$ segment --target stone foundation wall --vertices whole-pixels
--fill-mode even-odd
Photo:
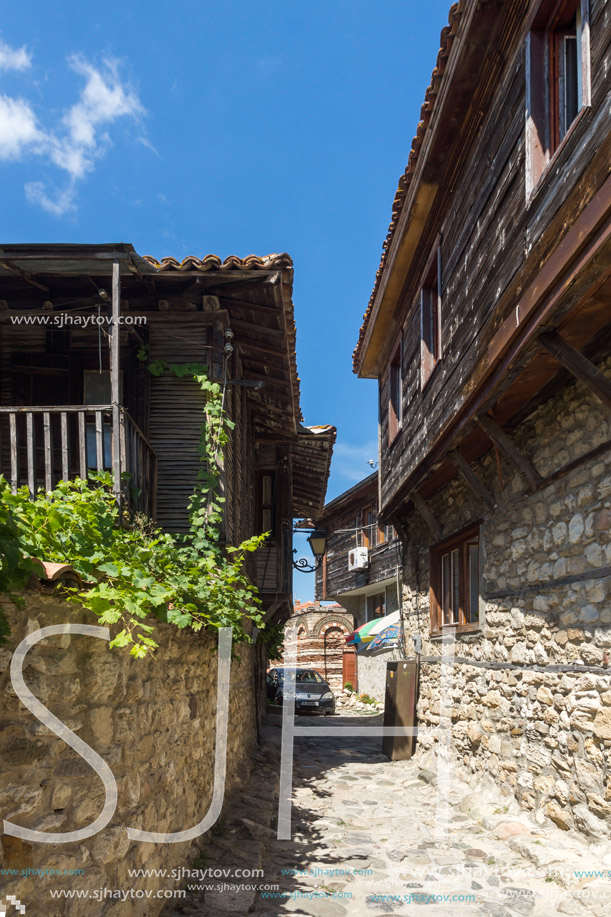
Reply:
[[[459,478],[429,501],[433,514],[443,527],[443,538],[481,518],[481,630],[473,635],[457,634],[450,709],[444,706],[440,713],[451,716],[454,750],[472,772],[487,772],[511,788],[524,808],[540,810],[563,828],[577,828],[596,838],[611,834],[611,667],[611,453],[606,445],[611,436],[610,416],[580,383],[575,383],[540,407],[510,436],[544,477],[554,476],[533,494],[526,491],[523,480],[511,464],[501,459],[500,475],[493,449],[473,468],[498,501],[494,513],[484,509]],[[409,541],[404,572],[403,603],[406,654],[414,658],[413,634],[423,636],[418,717],[420,727],[439,727],[441,638],[429,636],[429,549],[432,535],[415,512],[407,520]],[[435,747],[438,737],[424,735],[418,740],[421,751]],[[611,362],[604,369],[611,376]]]
[[[168,900],[132,899],[119,903],[116,897],[99,901],[51,899],[48,891],[62,889],[175,891],[181,884],[169,878],[130,878],[129,869],[167,869],[190,864],[199,842],[168,844],[136,843],[127,838],[127,826],[155,832],[180,831],[196,825],[204,816],[211,801],[214,766],[217,664],[214,649],[216,636],[197,634],[158,624],[157,637],[160,647],[153,658],[137,661],[124,650],[110,649],[105,641],[92,637],[68,634],[46,638],[27,653],[23,676],[32,693],[109,764],[118,785],[118,806],[110,824],[98,834],[81,842],[58,845],[31,843],[6,835],[1,837],[0,866],[4,869],[83,870],[83,875],[8,877],[0,874],[0,896],[15,895],[26,905],[26,914],[155,917]],[[0,649],[0,812],[14,824],[42,831],[67,832],[88,825],[101,813],[105,797],[102,782],[86,762],[25,709],[16,696],[8,676],[13,649],[25,635],[47,625],[70,622],[97,623],[58,597],[28,593],[24,610],[5,605],[13,626],[11,644]],[[232,663],[229,711],[226,800],[249,773],[249,760],[256,738],[253,681],[253,649],[239,646],[240,661]]]
[[[368,656],[364,653],[357,655],[358,675],[358,686],[359,694],[366,694],[384,703],[386,680],[386,667],[387,662],[403,658],[398,648],[393,648],[374,656]]]

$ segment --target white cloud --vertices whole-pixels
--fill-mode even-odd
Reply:
[[[96,137],[96,129],[99,125],[110,123],[122,116],[137,117],[145,113],[136,94],[129,86],[123,86],[119,80],[117,60],[104,59],[103,69],[99,69],[90,64],[81,56],[74,56],[69,59],[69,64],[75,72],[87,79],[79,100],[66,114],[63,119],[63,124],[67,127],[71,143],[81,151],[95,149],[99,142]]]
[[[57,217],[63,216],[67,213],[76,209],[74,202],[74,188],[72,183],[67,189],[57,192],[54,198],[48,195],[42,182],[27,182],[24,188],[27,199],[29,203],[40,205],[46,211]]]
[[[129,118],[138,123],[145,113],[135,90],[121,79],[118,61],[108,58],[103,60],[100,66],[93,65],[80,54],[68,58],[69,67],[85,81],[76,101],[63,115],[58,125],[51,127],[41,126],[28,100],[0,95],[0,160],[22,161],[29,155],[36,154],[68,176],[67,186],[50,191],[39,179],[25,184],[26,199],[58,217],[75,210],[76,184],[95,169],[96,160],[102,157],[111,145],[110,126],[120,118]],[[31,60],[25,48],[13,49],[0,41],[0,70],[9,68],[23,70],[30,66]],[[141,134],[136,140],[156,152]]]
[[[0,71],[5,70],[13,70],[22,71],[28,69],[31,65],[31,56],[26,50],[25,45],[18,49],[12,48],[0,39]]]
[[[49,156],[55,165],[69,174],[72,180],[81,179],[94,168],[95,159],[103,155],[110,143],[109,132],[98,133],[101,127],[110,124],[120,117],[129,116],[136,119],[145,113],[137,95],[129,86],[121,84],[118,72],[118,62],[108,59],[104,60],[102,68],[97,68],[80,56],[74,56],[69,59],[70,68],[87,80],[80,94],[79,99],[62,117],[63,135],[53,135],[49,148]]]
[[[28,102],[22,99],[14,99],[0,94],[0,160],[20,159],[36,142],[42,140],[43,136],[38,127],[36,117]]]

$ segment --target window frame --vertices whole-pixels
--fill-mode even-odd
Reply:
[[[428,259],[420,284],[420,289],[418,294],[420,313],[420,388],[423,393],[432,378],[435,369],[442,359],[442,337],[441,333],[442,311],[442,275],[441,240],[439,236]]]
[[[388,391],[387,409],[388,419],[388,441],[389,447],[396,440],[402,428],[403,396],[402,389],[403,375],[402,371],[403,353],[402,336],[389,360],[387,377]]]
[[[528,201],[540,186],[543,179],[591,105],[590,14],[589,0],[578,0],[575,4],[576,26],[577,98],[577,111],[570,124],[564,126],[564,133],[560,127],[560,87],[561,71],[556,54],[559,41],[568,34],[566,27],[567,8],[573,16],[573,0],[541,0],[529,24],[525,46],[526,80],[526,123],[525,132],[526,154],[526,193]]]
[[[258,473],[258,516],[257,525],[259,535],[268,532],[268,539],[273,540],[276,535],[276,491],[275,470],[260,470]],[[265,482],[269,477],[269,500],[267,500],[265,493],[267,486]],[[266,517],[269,513],[270,527],[266,527]]]
[[[372,593],[366,596],[365,603],[366,621],[378,620],[386,616],[386,592]],[[374,602],[381,599],[377,605]]]
[[[480,631],[482,627],[482,618],[481,583],[482,579],[481,520],[464,528],[430,548],[430,632],[432,636],[439,636],[451,629],[456,633],[472,633]],[[459,576],[458,589],[458,620],[444,622],[444,597],[442,593],[444,557],[451,556],[458,551]],[[477,591],[477,621],[471,620],[471,612],[467,621],[465,611],[467,591],[470,595],[469,604],[472,600],[472,580],[469,566],[470,562],[469,546],[477,544],[478,552],[478,567],[476,579]]]

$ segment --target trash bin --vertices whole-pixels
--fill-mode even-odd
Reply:
[[[387,662],[384,714],[383,725],[413,727],[415,723],[418,675],[418,661],[398,661]],[[382,751],[392,760],[406,760],[411,758],[415,749],[415,736],[383,736]]]

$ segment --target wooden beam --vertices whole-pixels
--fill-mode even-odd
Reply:
[[[120,509],[121,503],[121,462],[120,439],[120,335],[120,265],[118,260],[114,260],[112,267],[112,319],[110,349],[110,370],[112,417],[111,449],[112,453],[113,493]]]
[[[493,496],[477,476],[463,455],[457,450],[451,450],[448,454],[449,459],[456,468],[467,484],[476,496],[480,498],[491,510],[494,509],[495,503]]]
[[[495,443],[512,460],[526,480],[529,486],[532,490],[536,490],[541,478],[534,466],[530,461],[513,443],[493,418],[486,414],[482,414],[476,418],[478,423],[483,429],[494,444]]]
[[[269,624],[271,620],[274,616],[277,611],[280,607],[282,603],[280,599],[275,599],[269,607],[264,613],[264,623]]]
[[[581,353],[556,332],[547,332],[538,335],[538,341],[554,358],[582,383],[604,404],[607,409],[611,411],[611,381],[593,364]]]
[[[418,492],[412,490],[410,497],[415,507],[425,521],[437,542],[441,539],[442,532],[439,524],[433,515],[426,502]]]
[[[19,276],[29,284],[49,294],[50,291],[48,287],[40,283],[32,278],[32,275],[8,261],[4,260],[0,260],[0,264],[9,271]]]
[[[389,517],[388,524],[392,525],[397,533],[401,542],[406,546],[408,542],[408,535],[406,526],[404,526],[403,522],[395,515],[391,515],[393,516]]]
[[[281,314],[277,306],[258,302],[249,302],[245,300],[235,299],[228,296],[221,296],[220,299],[222,300],[223,308],[237,308],[241,310],[249,310],[251,309],[259,311],[263,313],[273,314],[277,316]]]
[[[263,354],[275,357],[279,360],[288,360],[288,353],[285,351],[283,352],[277,348],[270,348],[257,341],[249,340],[240,340],[238,344],[240,351],[247,350],[254,350]]]
[[[241,320],[231,319],[231,326],[234,331],[241,332],[249,335],[254,333],[261,336],[279,340],[283,340],[287,338],[285,331],[277,328],[271,328],[259,323]],[[242,342],[240,338],[236,336],[236,343],[240,344]],[[243,342],[248,344],[249,339]],[[260,343],[265,344],[265,341],[260,341]],[[252,341],[252,343],[257,343],[257,341]]]

